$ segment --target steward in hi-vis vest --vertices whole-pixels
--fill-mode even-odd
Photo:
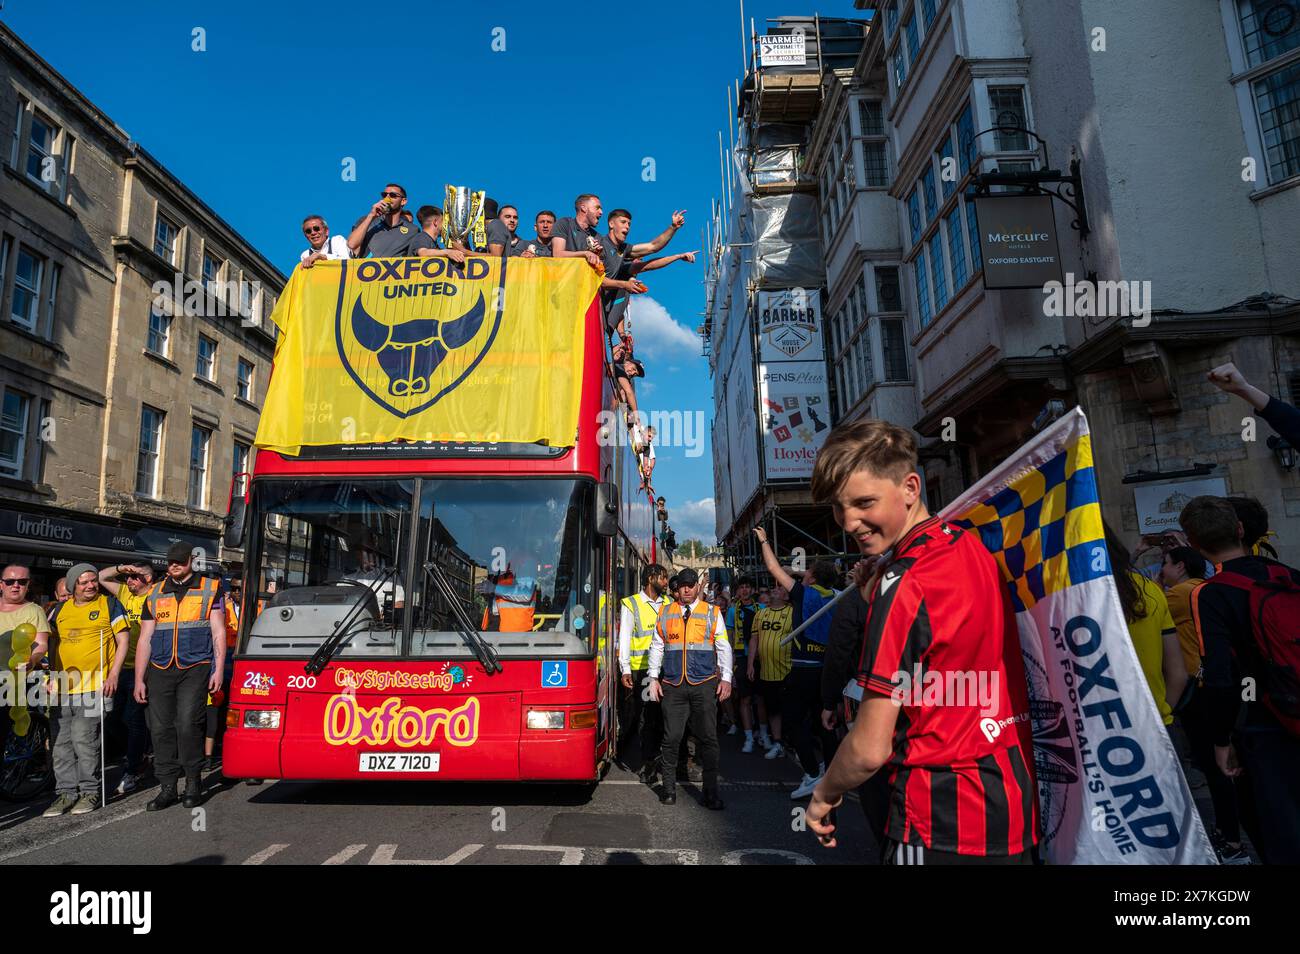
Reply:
[[[226,650],[226,617],[224,589],[218,579],[196,575],[192,567],[192,552],[188,544],[176,543],[169,549],[166,577],[150,589],[141,616],[141,628],[136,660],[135,700],[148,705],[147,715],[155,753],[155,771],[161,786],[158,796],[147,805],[148,810],[161,810],[179,801],[176,786],[182,771],[186,778],[184,805],[191,809],[201,803],[201,773],[207,696],[222,687]]]
[[[505,571],[491,579],[494,588],[488,597],[488,604],[485,608],[481,627],[483,631],[520,632],[531,632],[534,624],[538,593],[538,586],[535,578],[518,576],[510,566]]]
[[[652,641],[649,661],[650,699],[661,700],[666,729],[662,749],[663,785],[661,802],[674,805],[678,750],[688,722],[697,742],[697,755],[703,765],[703,806],[717,810],[724,808],[718,793],[717,703],[730,697],[732,685],[732,649],[719,608],[699,600],[700,584],[696,570],[687,567],[678,574],[678,599],[666,606],[660,614]]]
[[[649,699],[649,655],[659,615],[664,606],[668,575],[666,569],[658,564],[650,564],[643,570],[643,590],[621,600],[618,632],[619,694],[619,727],[617,739],[617,758],[623,767],[632,771],[627,755],[639,725],[640,737],[638,774],[649,785],[657,773],[657,763],[663,735],[661,705]]]

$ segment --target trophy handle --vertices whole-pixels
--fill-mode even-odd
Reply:
[[[444,247],[451,248],[451,224],[453,216],[453,206],[455,195],[455,188],[448,183],[445,187],[444,213],[441,234]]]
[[[467,231],[473,238],[474,247],[481,251],[487,251],[486,231],[484,215],[484,207],[486,195],[485,191],[471,192],[471,204],[470,219],[468,224]]]

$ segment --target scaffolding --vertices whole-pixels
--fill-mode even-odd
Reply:
[[[759,35],[751,19],[747,38],[742,36],[744,76],[727,89],[728,121],[725,136],[719,131],[720,195],[713,203],[704,233],[706,256],[703,320],[699,330],[714,383],[714,456],[718,538],[733,571],[762,574],[762,560],[752,529],[764,525],[779,556],[788,561],[792,547],[802,547],[809,564],[818,558],[854,557],[826,507],[813,504],[806,482],[768,480],[763,467],[763,432],[758,399],[759,346],[756,305],[758,292],[797,289],[816,296],[825,283],[816,183],[803,166],[811,132],[822,106],[824,74],[850,74],[866,38],[869,20],[784,16],[766,22],[766,33]],[[803,43],[787,38],[802,35]]]

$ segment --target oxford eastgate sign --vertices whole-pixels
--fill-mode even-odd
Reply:
[[[1049,282],[1060,282],[1063,277],[1051,196],[995,193],[976,197],[975,203],[985,287],[989,289],[1012,289],[1041,288]]]

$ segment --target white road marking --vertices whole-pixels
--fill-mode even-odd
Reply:
[[[699,852],[694,849],[660,849],[638,848],[605,848],[604,851],[608,854],[632,854],[640,856],[663,855],[671,855],[676,857],[676,863],[686,865],[699,865]]]
[[[324,865],[340,865],[344,864],[359,853],[366,848],[366,844],[353,844],[346,847],[322,863]]]
[[[34,852],[41,851],[143,813],[146,809],[143,804],[138,807],[118,814],[109,815],[89,824],[79,825],[73,829],[54,836],[41,838],[38,842],[0,854],[0,862]],[[40,823],[39,817],[31,821]]]
[[[395,855],[398,846],[394,844],[384,844],[377,847],[368,864],[373,865],[454,865],[477,852],[484,846],[480,844],[470,844],[465,846],[443,859],[418,860],[396,859]]]
[[[271,857],[289,847],[289,844],[271,844],[266,848],[258,852],[251,856],[242,863],[244,865],[260,865],[267,861]]]
[[[519,845],[496,845],[496,849],[503,850],[543,852],[562,852],[562,857],[557,864],[563,865],[581,865],[584,857],[584,848],[553,846]]]
[[[725,865],[738,865],[742,864],[741,858],[745,856],[764,855],[787,859],[798,865],[815,865],[814,861],[806,855],[786,850],[759,848],[733,850],[722,855],[721,863]]]

